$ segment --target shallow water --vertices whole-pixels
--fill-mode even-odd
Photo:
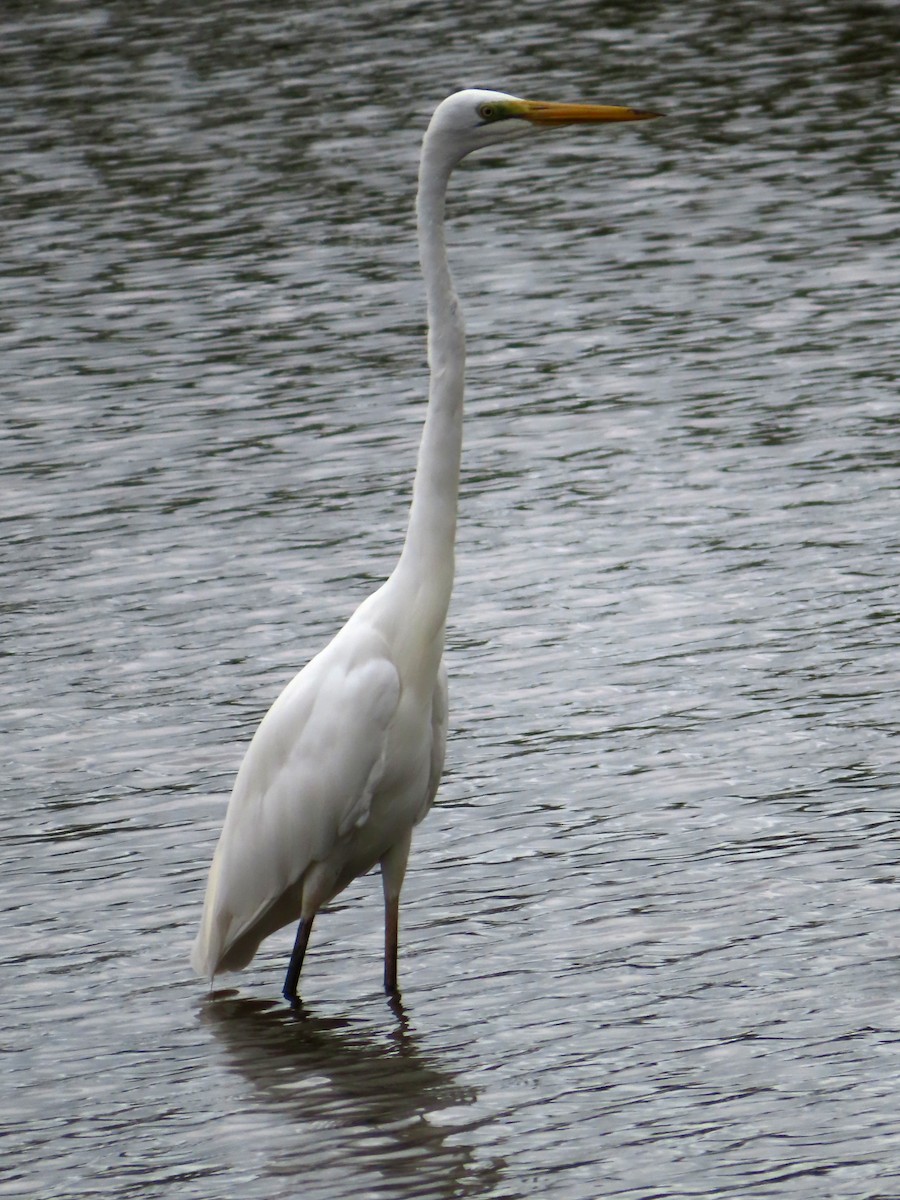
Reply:
[[[389,1197],[894,1197],[900,1194],[898,958],[897,539],[898,14],[892,5],[738,5],[560,5],[539,14],[484,2],[441,10],[374,3],[304,13],[223,0],[173,15],[159,5],[46,4],[0,17],[4,177],[0,232],[5,696],[3,991],[2,1196]],[[360,880],[316,926],[298,1018],[278,1000],[290,932],[272,939],[229,992],[208,999],[186,964],[210,856],[241,750],[276,692],[391,567],[403,529],[426,382],[412,212],[418,139],[435,101],[469,82],[546,97],[593,97],[665,110],[665,121],[597,133],[573,132],[473,159],[453,185],[451,245],[471,337],[457,583],[448,635],[452,712],[448,768],[437,806],[418,832],[404,896],[401,1016],[381,996],[379,881]]]

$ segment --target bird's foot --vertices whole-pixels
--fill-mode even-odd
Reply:
[[[384,987],[388,1002],[388,1006],[397,1018],[402,1022],[406,1021],[406,1012],[403,1004],[400,990],[396,985]]]

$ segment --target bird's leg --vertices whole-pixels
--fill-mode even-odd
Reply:
[[[381,860],[381,868],[385,910],[385,938],[384,983],[385,991],[392,996],[399,996],[397,962],[398,956],[399,902],[411,841],[412,833],[410,829],[388,851]]]
[[[294,1007],[300,1002],[297,989],[302,966],[312,927],[314,917],[300,919],[283,989],[283,995]]]
[[[394,996],[399,996],[398,981],[399,896],[385,898],[385,945],[384,968],[384,987],[387,994]]]

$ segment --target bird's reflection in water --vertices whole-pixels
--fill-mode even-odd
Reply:
[[[384,1033],[349,1019],[323,1017],[301,1007],[292,1010],[277,1002],[248,999],[233,991],[219,991],[206,1000],[200,1015],[228,1052],[230,1065],[251,1083],[267,1109],[287,1118],[295,1125],[269,1166],[273,1173],[316,1180],[322,1188],[331,1172],[347,1186],[356,1176],[361,1184],[374,1173],[391,1184],[392,1195],[443,1198],[485,1195],[496,1183],[502,1170],[498,1160],[473,1162],[471,1146],[459,1134],[473,1123],[467,1111],[477,1096],[473,1089],[460,1085],[430,1054],[423,1053],[399,1001],[393,1006],[397,1021],[385,1022]]]

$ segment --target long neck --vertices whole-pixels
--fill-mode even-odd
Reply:
[[[425,140],[421,162],[417,206],[419,248],[427,301],[430,384],[428,407],[419,452],[407,533],[397,572],[414,580],[421,599],[427,599],[434,616],[443,624],[452,591],[463,416],[465,343],[463,319],[448,264],[444,228],[445,199],[451,167]]]

